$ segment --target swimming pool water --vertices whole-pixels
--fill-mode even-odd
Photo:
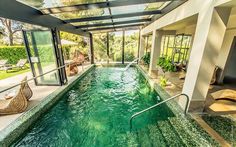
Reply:
[[[127,143],[125,137],[129,132],[130,127],[129,122],[131,115],[150,106],[155,104],[161,100],[157,100],[157,93],[150,88],[147,82],[142,75],[138,72],[136,68],[129,68],[128,71],[124,72],[119,68],[105,67],[107,68],[96,68],[89,73],[77,83],[61,98],[59,102],[34,124],[31,127],[13,146],[72,146],[85,147],[126,146]],[[161,105],[160,107],[145,113],[133,120],[133,130],[145,129],[146,125],[154,124],[158,121],[167,119],[167,117],[173,116],[173,114],[166,105]]]

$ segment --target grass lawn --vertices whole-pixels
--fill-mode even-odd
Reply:
[[[9,70],[8,72],[4,71],[0,71],[0,80],[4,79],[17,75],[30,71],[30,68],[26,68],[28,69],[23,69]]]

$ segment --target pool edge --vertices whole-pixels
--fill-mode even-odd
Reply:
[[[135,66],[145,78],[148,82],[152,89],[154,89],[158,94],[161,98],[163,100],[164,100],[171,97],[171,95],[166,92],[161,86],[153,81],[152,80],[148,75],[140,66],[136,64]],[[187,120],[188,123],[192,123],[190,122],[194,121],[196,122],[191,114],[184,115],[184,111],[183,110],[178,104],[176,101],[170,101],[167,103],[166,104],[171,111],[172,111],[174,115],[184,120],[186,121],[184,121],[182,121],[186,123]],[[200,131],[198,132],[203,138],[207,140],[211,143],[217,143],[215,144],[220,145],[218,141],[216,140],[209,134],[198,124],[197,123],[197,128],[200,130],[204,131],[206,133],[204,133]]]
[[[24,113],[18,118],[10,124],[7,127],[0,131],[0,147],[6,147],[11,145],[16,139],[20,137],[20,135],[24,133],[40,116],[54,105],[67,90],[71,88],[74,84],[82,78],[93,69],[95,68],[95,65],[93,64],[91,65],[77,76],[72,78],[68,83],[68,84],[58,88],[52,93],[47,96],[37,105],[31,108],[31,109]]]

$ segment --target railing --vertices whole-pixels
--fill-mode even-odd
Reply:
[[[186,116],[187,113],[189,104],[189,98],[187,94],[185,94],[181,93],[183,94],[178,94],[165,100],[150,107],[143,110],[132,115],[130,119],[130,131],[132,131],[132,120],[136,117],[145,112],[157,107],[158,106],[169,101],[181,96],[185,96],[187,101],[186,102],[185,108],[184,112]]]
[[[71,64],[72,64],[74,63],[69,63],[64,65],[49,71],[42,74],[34,77],[23,82],[28,82],[43,76],[50,73],[58,70],[67,66]],[[0,89],[0,93],[6,92],[7,91],[20,85],[21,85],[22,82],[19,83],[5,89],[1,90]],[[84,69],[83,63],[82,62],[82,72]]]
[[[137,62],[140,58],[137,58],[131,62],[125,67],[124,71],[126,71],[133,63]]]

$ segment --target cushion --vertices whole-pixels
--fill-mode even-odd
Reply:
[[[9,92],[8,94],[6,94],[4,98],[7,100],[8,99],[10,99],[14,97],[15,95],[16,97],[16,92],[14,91]]]
[[[227,89],[223,89],[225,90],[220,90],[212,93],[211,96],[216,100],[228,100],[235,101],[236,103],[236,91],[235,90]]]

